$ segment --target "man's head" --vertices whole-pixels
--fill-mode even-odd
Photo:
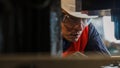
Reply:
[[[84,28],[88,25],[87,21],[89,20],[85,18],[80,18],[74,17],[68,14],[65,14],[62,21],[61,25],[62,31],[62,36],[67,40],[71,42],[77,41],[81,35],[83,30],[84,30]]]
[[[75,3],[76,5],[75,1],[77,0],[61,0],[61,6],[63,13],[63,19],[61,24],[62,32],[62,36],[67,40],[71,42],[77,41],[81,35],[83,30],[84,30],[84,28],[90,23],[88,22],[90,18],[94,18],[98,16],[89,16],[85,13],[88,13],[86,11],[82,11],[78,12],[78,10],[76,13],[75,9],[76,11],[76,7]]]

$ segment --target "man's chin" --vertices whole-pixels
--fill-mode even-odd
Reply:
[[[78,40],[79,39],[75,39],[71,42],[77,42]]]
[[[80,37],[66,37],[66,41],[67,40],[70,42],[77,42],[79,38]]]
[[[78,38],[74,39],[71,39],[68,41],[73,42],[77,42],[78,40]]]

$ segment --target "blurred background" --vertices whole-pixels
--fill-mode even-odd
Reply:
[[[74,60],[68,59],[67,60],[61,59],[62,60],[51,59],[48,56],[61,57],[62,49],[62,45],[61,29],[60,25],[61,19],[61,1],[59,0],[0,0],[0,68],[47,68],[47,67],[51,68],[55,67],[60,68],[64,67],[67,68],[72,68],[76,66],[76,68],[81,68],[79,67],[83,66],[83,68],[97,68],[101,66],[102,65],[110,65],[107,63],[111,63],[109,68],[111,68],[115,66],[119,66],[118,68],[120,67],[120,63],[119,58],[116,58],[117,63],[113,64],[112,63],[113,61],[109,59],[96,59],[94,56],[95,60],[91,60],[91,59],[86,60],[72,59]],[[98,15],[99,17],[92,20],[92,22],[95,26],[95,27],[98,31],[105,45],[106,45],[112,56],[120,56],[120,0],[76,0],[76,5],[78,8],[78,10],[86,10],[90,11],[92,15]],[[81,3],[82,1],[82,5],[80,7],[79,3]]]
[[[43,0],[45,1],[39,0],[0,0],[0,53],[3,54],[14,54],[25,53],[42,54],[46,54],[56,56],[60,56],[62,52],[62,44],[60,24],[61,18],[61,5],[60,0]],[[104,42],[107,47],[112,55],[120,55],[120,22],[120,16],[119,11],[120,13],[120,1],[118,0],[76,0],[77,2],[77,4],[76,4],[81,10],[87,10],[91,11],[91,14],[98,15],[99,17],[100,18],[93,19],[92,22],[95,26],[100,34],[100,35]],[[82,7],[78,4],[81,2],[82,2]]]

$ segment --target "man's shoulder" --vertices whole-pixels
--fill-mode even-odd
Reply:
[[[95,28],[95,26],[91,23],[88,25],[89,29],[90,30],[96,29]]]
[[[99,34],[95,27],[91,22],[88,26],[89,30],[89,36],[95,37],[93,36],[99,35]]]

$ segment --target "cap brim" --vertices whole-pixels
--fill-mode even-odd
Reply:
[[[79,18],[97,18],[99,16],[90,16],[86,14],[81,14],[81,12],[66,12],[72,16]]]

